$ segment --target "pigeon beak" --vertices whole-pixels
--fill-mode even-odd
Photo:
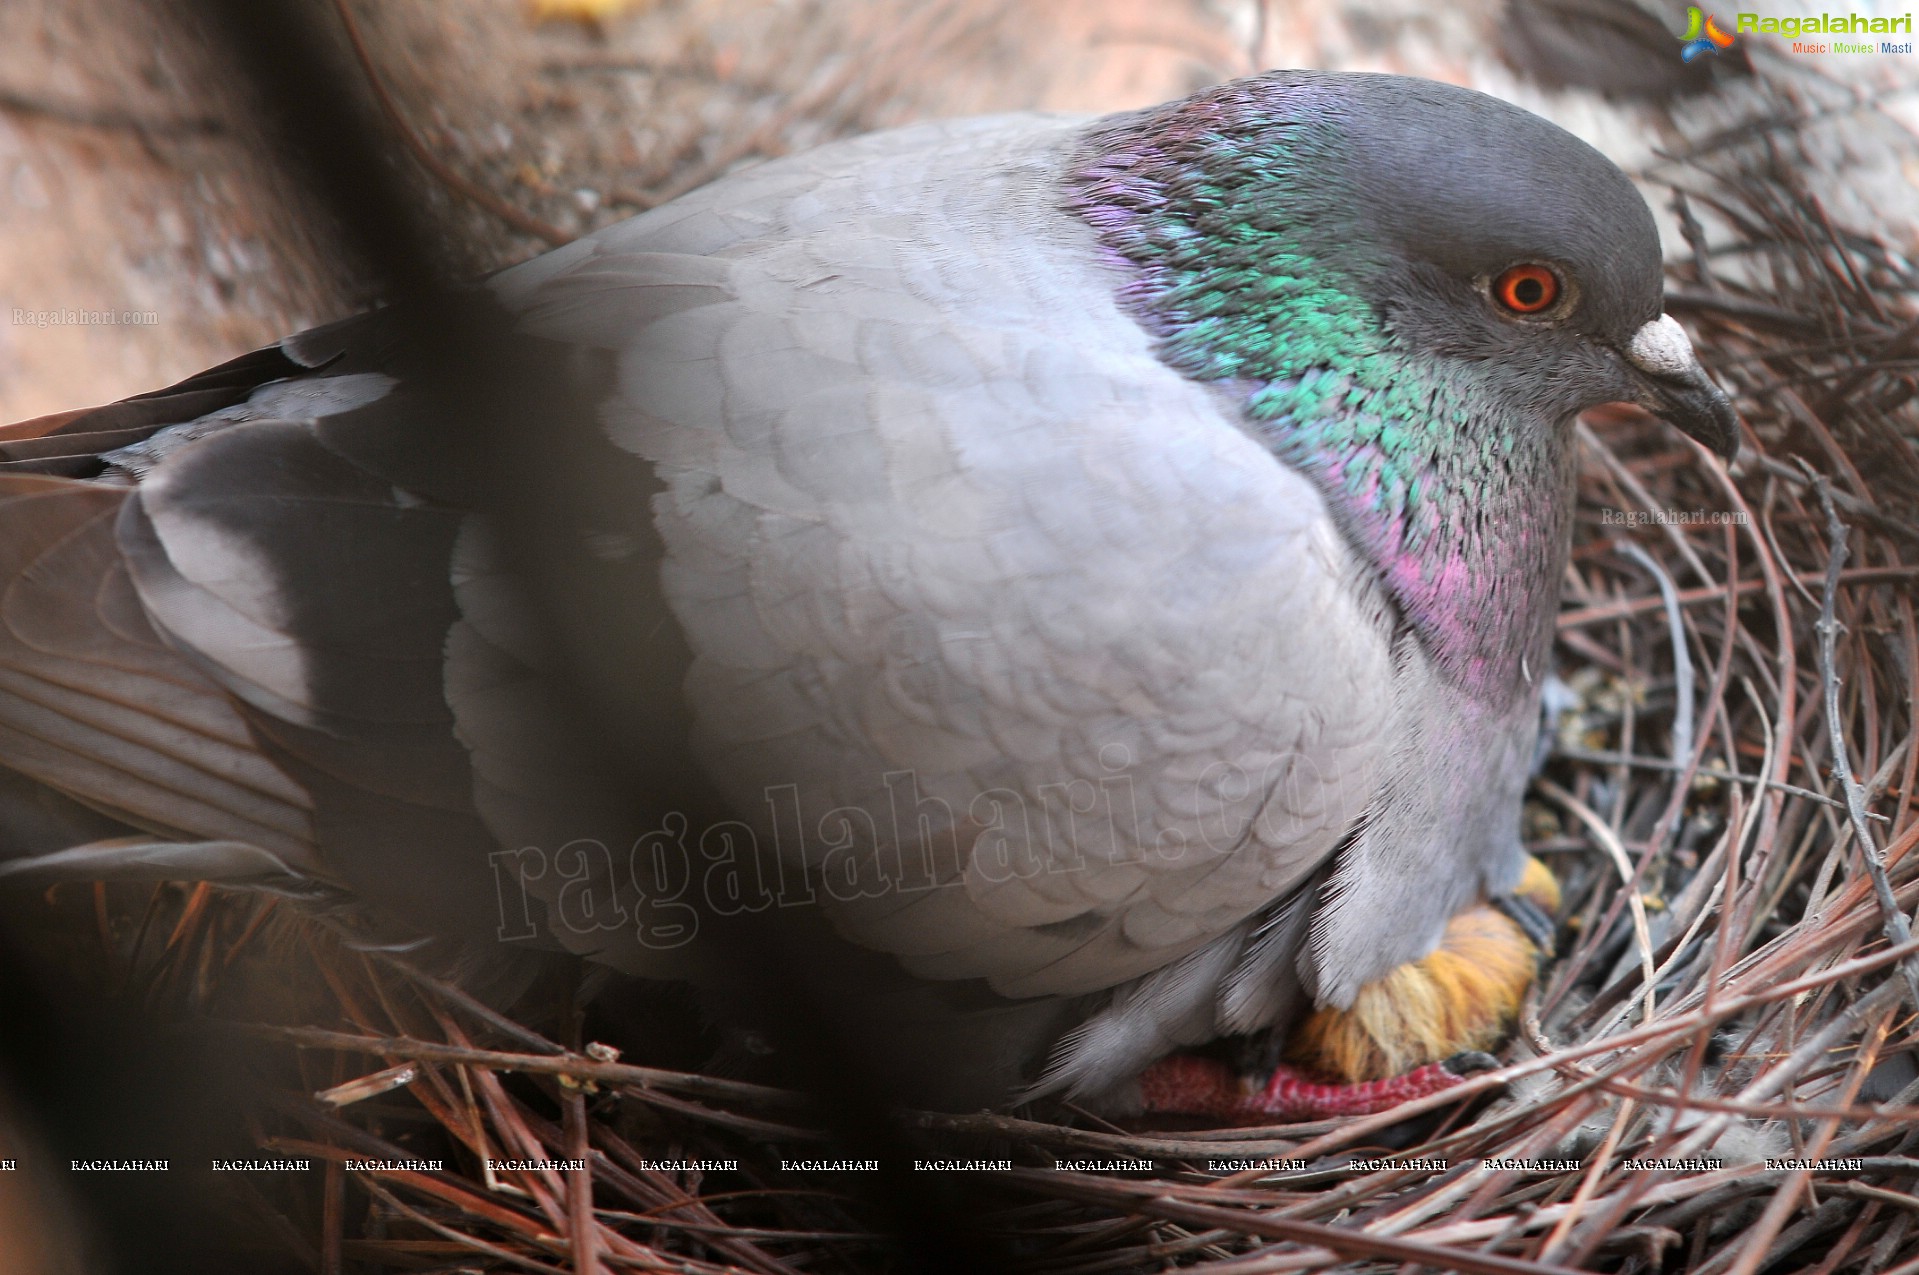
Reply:
[[[1663,418],[1729,462],[1737,455],[1739,442],[1738,419],[1726,394],[1712,381],[1698,361],[1686,332],[1673,318],[1664,314],[1638,328],[1626,349],[1625,358],[1639,374],[1636,403]]]

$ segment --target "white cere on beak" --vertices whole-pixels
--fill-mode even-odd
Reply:
[[[1668,315],[1662,314],[1659,318],[1643,325],[1634,335],[1626,351],[1628,359],[1642,371],[1653,376],[1672,378],[1680,377],[1697,367],[1697,360],[1690,339],[1679,323]]]

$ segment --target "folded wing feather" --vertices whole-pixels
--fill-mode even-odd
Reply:
[[[1278,1013],[1303,911],[1273,909],[1317,869],[1373,799],[1394,678],[1388,635],[1314,489],[1236,427],[1219,399],[1160,364],[1084,228],[1055,207],[1075,121],[1011,116],[879,135],[770,163],[496,277],[488,286],[530,342],[595,387],[604,433],[568,518],[609,608],[590,625],[606,638],[577,665],[625,717],[661,723],[639,742],[680,785],[711,784],[847,935],[936,980],[984,980],[1006,997],[1070,997],[1128,984],[1080,1043],[1119,1061]],[[377,315],[303,335],[146,401],[0,432],[0,463],[76,477],[0,476],[0,733],[8,766],[165,837],[248,843],[433,925],[476,934],[500,927],[493,854],[600,839],[615,856],[635,830],[589,794],[553,651],[470,496],[482,486],[454,435],[411,397],[389,319]],[[635,971],[658,967],[632,931],[635,886],[609,857],[596,913],[555,876],[527,883],[546,908],[548,939]],[[141,472],[103,467],[96,452],[201,421]],[[689,734],[703,776],[674,770]]]

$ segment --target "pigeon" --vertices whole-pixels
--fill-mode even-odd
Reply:
[[[1738,422],[1663,304],[1660,240],[1642,196],[1610,161],[1557,126],[1484,94],[1409,77],[1278,71],[1110,118],[1020,114],[907,126],[765,162],[491,277],[465,300],[510,328],[487,383],[544,387],[507,451],[542,496],[534,554],[470,440],[436,403],[400,311],[378,311],[293,336],[154,394],[0,430],[0,878],[204,879],[279,891],[392,934],[565,951],[639,978],[690,978],[750,1020],[742,983],[769,979],[856,1036],[908,1100],[960,1110],[1050,1095],[1200,1115],[1357,1110],[1445,1084],[1511,1020],[1548,934],[1551,880],[1525,857],[1518,834],[1574,507],[1573,418],[1600,403],[1634,402],[1730,459]],[[1246,1041],[1265,1075],[1202,1051]]]

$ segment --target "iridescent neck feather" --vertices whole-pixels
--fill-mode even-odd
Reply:
[[[1125,276],[1121,303],[1159,340],[1159,357],[1192,380],[1215,384],[1237,402],[1246,428],[1317,484],[1348,537],[1377,567],[1400,610],[1446,674],[1494,706],[1509,704],[1542,669],[1567,541],[1572,465],[1556,422],[1527,418],[1503,406],[1483,365],[1409,350],[1392,334],[1389,316],[1363,297],[1364,281],[1391,267],[1367,249],[1339,178],[1337,108],[1313,101],[1311,91],[1252,81],[1112,123],[1092,136],[1067,179],[1067,208],[1089,224]]]

